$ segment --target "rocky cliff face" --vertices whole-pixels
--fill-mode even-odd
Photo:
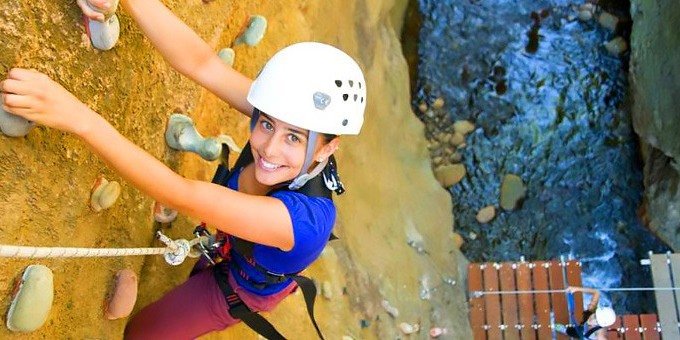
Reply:
[[[420,323],[422,338],[431,326],[446,327],[455,338],[470,338],[459,263],[464,259],[450,238],[452,222],[450,197],[434,180],[428,161],[422,127],[410,111],[407,69],[398,39],[406,2],[402,0],[302,1],[188,1],[171,0],[164,2],[217,50],[231,44],[248,15],[261,14],[269,20],[268,32],[258,47],[236,46],[235,68],[252,78],[275,51],[293,42],[312,39],[334,44],[356,57],[365,70],[369,94],[366,124],[359,138],[345,138],[338,157],[347,193],[337,199],[339,217],[336,232],[340,237],[305,274],[326,285],[328,298],[319,297],[315,313],[328,338],[396,338],[399,323]],[[124,13],[120,15],[122,34],[118,45],[110,52],[95,52],[85,37],[79,11],[73,2],[7,0],[0,3],[0,78],[15,66],[34,68],[47,73],[107,119],[126,136],[186,177],[209,180],[216,166],[192,154],[175,153],[165,146],[163,133],[168,116],[175,111],[190,115],[203,135],[231,134],[241,146],[246,142],[248,122],[235,111],[169,68]],[[117,177],[76,138],[40,126],[23,138],[0,137],[0,244],[87,247],[131,247],[160,246],[153,239],[151,200]],[[140,287],[136,310],[151,302],[185,279],[192,263],[170,268],[159,256],[91,259],[56,259],[34,260],[0,259],[0,304],[5,312],[10,302],[13,283],[28,264],[44,263],[54,271],[55,301],[46,325],[28,336],[35,338],[121,338],[126,320],[104,321],[102,307],[118,269],[131,268],[139,275]],[[285,334],[300,338],[315,337],[301,295],[290,297],[268,317]],[[88,206],[90,187],[99,174],[122,183],[122,196],[112,208],[95,213]],[[197,222],[181,217],[165,232],[173,238],[188,238]],[[252,338],[252,332],[243,326],[205,338]],[[384,308],[386,302],[400,311],[397,317],[390,316]],[[18,335],[0,328],[2,339]]]
[[[632,0],[631,5],[631,15],[634,21],[631,39],[632,49],[630,75],[633,98],[633,121],[636,132],[640,135],[645,165],[645,192],[646,204],[641,211],[649,227],[678,252],[680,248],[680,240],[678,236],[680,229],[680,137],[680,110],[677,104],[680,97],[680,38],[676,25],[680,20],[680,3],[666,0],[658,1],[651,1]]]

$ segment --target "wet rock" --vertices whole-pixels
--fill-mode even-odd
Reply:
[[[619,18],[607,12],[602,12],[599,17],[598,20],[599,24],[603,27],[608,29],[613,32],[615,31],[619,22]]]
[[[436,166],[438,166],[442,164],[444,159],[442,156],[438,156],[433,158],[433,164]]]
[[[454,121],[453,127],[455,132],[459,133],[463,135],[466,135],[471,132],[475,130],[475,125],[472,123],[466,120],[459,120],[455,122]]]
[[[443,187],[447,188],[458,183],[465,177],[466,173],[466,167],[462,164],[453,164],[449,165],[441,166],[435,170],[435,177]]]
[[[464,134],[458,133],[460,132],[456,132],[451,136],[450,141],[450,143],[455,146],[458,146],[464,143],[465,142],[465,138]]]
[[[112,49],[116,44],[119,38],[120,32],[120,24],[117,15],[113,14],[102,22],[86,19],[87,29],[92,45],[99,50],[106,51]]]
[[[462,153],[461,155],[458,151],[454,152],[450,155],[449,160],[453,163],[460,163],[462,160]]]
[[[419,324],[416,323],[412,324],[404,322],[403,322],[399,324],[399,328],[402,333],[407,335],[412,334],[417,332],[421,329],[420,328]]]
[[[578,11],[578,17],[580,21],[588,21],[592,19],[594,15],[595,11],[595,6],[590,3],[586,3],[579,6]]]
[[[110,182],[103,177],[101,175],[95,182],[92,189],[90,203],[91,208],[96,212],[110,208],[117,200],[121,192],[121,188],[119,183],[115,181]]]
[[[428,107],[426,103],[425,102],[421,102],[418,107],[420,112],[422,113],[426,113],[428,109]]]
[[[439,97],[437,98],[436,98],[432,105],[432,107],[436,109],[442,109],[445,103],[444,99],[440,97]]]
[[[501,187],[500,200],[500,204],[503,209],[510,211],[516,209],[521,202],[525,196],[526,192],[526,188],[523,182],[519,176],[512,174],[507,174],[503,179]]]
[[[229,48],[222,48],[218,53],[218,57],[226,64],[230,66],[233,66],[235,57],[235,53],[233,49]]]
[[[3,110],[2,107],[3,104],[2,97],[0,97],[0,130],[4,134],[11,137],[22,137],[28,134],[35,125],[33,122],[27,120],[22,117],[12,114]]]
[[[397,308],[393,306],[386,300],[382,300],[381,303],[381,305],[385,310],[391,317],[396,318],[399,316],[399,312]]]
[[[620,37],[617,37],[604,44],[605,49],[612,55],[617,56],[618,56],[622,53],[628,50],[628,44],[624,38]]]
[[[454,231],[451,235],[451,238],[456,248],[460,249],[464,243],[464,241],[463,237],[459,234],[455,232]]]
[[[468,235],[471,240],[475,240],[476,239],[478,235],[474,232],[470,231]]]
[[[495,216],[496,211],[495,210],[495,206],[491,205],[483,208],[479,210],[476,216],[477,221],[482,224],[490,222]]]
[[[447,133],[441,133],[437,135],[437,140],[442,144],[447,144],[451,140],[452,136],[451,134]]]
[[[116,281],[114,291],[107,305],[105,316],[108,320],[113,320],[129,316],[133,309],[137,298],[138,282],[136,275],[131,269],[122,269],[116,275]]]
[[[322,296],[328,300],[330,300],[331,299],[333,295],[332,292],[332,287],[329,281],[325,281],[322,283],[321,290]]]
[[[267,22],[266,18],[260,15],[255,15],[250,17],[248,24],[242,32],[237,38],[235,42],[235,45],[243,43],[249,46],[256,46],[263,38],[267,28]]]
[[[53,276],[52,272],[48,267],[41,265],[30,265],[25,270],[20,281],[19,281],[7,315],[7,328],[12,331],[19,332],[31,332],[41,327],[46,321],[52,306],[53,300]]]

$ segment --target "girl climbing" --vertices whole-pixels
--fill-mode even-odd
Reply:
[[[150,40],[173,67],[251,118],[251,134],[247,145],[232,172],[220,167],[213,183],[185,179],[120,134],[99,115],[46,75],[27,69],[12,69],[0,86],[6,111],[31,121],[77,135],[126,180],[157,201],[217,228],[218,249],[209,255],[220,258],[212,266],[207,258],[197,263],[188,280],[136,314],[126,326],[125,337],[131,339],[190,339],[212,331],[224,329],[242,320],[268,338],[282,337],[255,312],[271,310],[297,287],[310,282],[297,275],[318,257],[330,237],[336,214],[330,191],[342,192],[332,156],[339,144],[338,135],[358,134],[362,125],[366,99],[366,84],[359,66],[345,53],[329,45],[308,42],[291,45],[276,53],[266,64],[257,78],[252,81],[222,62],[207,44],[157,0],[122,0],[122,7],[133,17]],[[104,7],[104,0],[92,0],[82,11],[94,20],[99,19],[90,7]]]

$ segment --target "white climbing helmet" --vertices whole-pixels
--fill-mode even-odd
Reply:
[[[614,323],[616,319],[616,315],[613,309],[609,307],[600,307],[596,309],[595,315],[597,324],[602,327],[606,327],[610,326]]]
[[[366,86],[363,74],[359,66],[349,55],[330,45],[314,42],[303,42],[291,45],[277,52],[266,64],[251,86],[247,98],[248,102],[260,111],[289,124],[315,132],[336,135],[358,135],[363,123],[366,103]]]

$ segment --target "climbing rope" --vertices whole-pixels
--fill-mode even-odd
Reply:
[[[172,240],[161,232],[157,231],[156,237],[167,246],[165,247],[135,248],[83,248],[61,247],[35,247],[6,245],[0,244],[0,257],[19,258],[57,258],[80,257],[105,257],[128,256],[155,255],[164,255],[166,262],[172,265],[178,265],[182,263],[187,256],[192,257],[198,257],[201,253],[191,250],[195,245],[205,241],[208,237],[197,237],[190,241],[183,239]]]
[[[472,297],[477,298],[481,297],[484,295],[498,295],[521,294],[528,294],[551,293],[566,293],[568,289],[559,289],[555,290],[527,290],[505,291],[472,291]],[[593,288],[600,291],[659,291],[680,290],[680,287],[630,287],[628,288]]]

